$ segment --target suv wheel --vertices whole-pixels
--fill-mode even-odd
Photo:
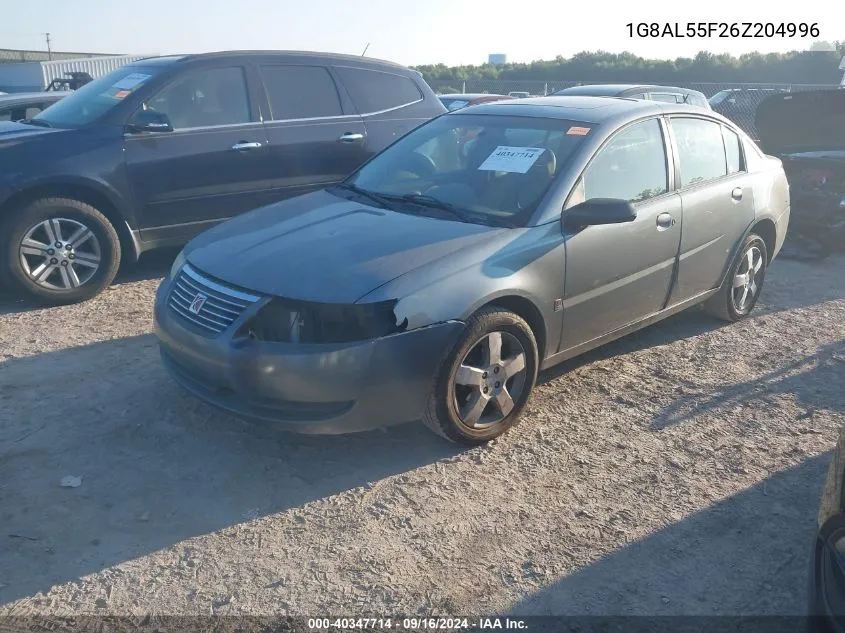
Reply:
[[[62,304],[78,302],[95,296],[110,284],[118,270],[121,252],[118,236],[108,219],[92,206],[77,200],[61,198],[46,198],[33,201],[12,215],[0,230],[0,251],[2,258],[0,273],[10,284],[36,299],[49,304]]]
[[[469,319],[463,336],[447,358],[435,383],[423,420],[432,430],[454,442],[470,445],[482,444],[500,435],[514,425],[525,406],[535,383],[538,369],[538,352],[535,338],[528,324],[518,315],[500,308],[484,308]]]

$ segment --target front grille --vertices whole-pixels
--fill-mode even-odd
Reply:
[[[212,280],[186,263],[174,279],[169,298],[169,307],[183,319],[189,322],[202,333],[207,335],[219,334],[231,325],[243,312],[248,307],[262,297]]]

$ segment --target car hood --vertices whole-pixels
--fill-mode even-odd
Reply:
[[[187,260],[199,269],[225,282],[260,293],[314,302],[353,303],[380,286],[417,268],[431,264],[453,253],[487,241],[506,229],[401,213],[374,207],[319,191],[256,210],[217,226],[194,239],[186,248]]]
[[[776,94],[767,98],[759,104],[755,118],[755,124],[762,148],[766,153],[776,155],[791,153],[833,150],[845,150],[845,89],[824,90]]]
[[[13,140],[17,140],[26,137],[30,137],[53,133],[62,131],[54,128],[48,128],[15,122],[0,122],[0,143]]]

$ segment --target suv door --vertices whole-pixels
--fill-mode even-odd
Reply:
[[[666,149],[665,125],[657,118],[630,124],[618,132],[598,150],[571,193],[565,208],[593,198],[625,199],[633,203],[637,212],[636,220],[628,223],[587,227],[579,232],[565,235],[566,251],[563,333],[561,350],[569,349],[635,322],[664,308],[669,294],[681,236],[681,205],[679,196],[672,190],[672,173]]]
[[[341,66],[336,66],[335,70],[365,123],[369,140],[370,153],[377,153],[411,130],[431,119],[436,114],[424,103],[425,97],[413,79],[407,75],[372,69]]]
[[[141,238],[146,241],[164,239],[185,240],[212,224],[267,203],[272,197],[265,132],[258,116],[258,108],[250,101],[245,67],[234,65],[186,71],[176,77],[143,104],[141,109],[153,109],[167,114],[174,129],[170,132],[127,134],[125,138],[125,156],[127,175],[134,195]]]
[[[264,123],[269,145],[269,159],[273,167],[274,196],[280,199],[287,198],[321,188],[344,179],[370,156],[365,125],[349,104],[344,107],[335,81],[327,67],[313,65],[263,64],[259,68],[270,111]]]
[[[746,168],[740,140],[734,131],[717,121],[701,118],[674,116],[668,120],[677,159],[677,181],[683,209],[683,225],[677,281],[672,294],[671,303],[677,303],[694,297],[719,286],[738,241],[755,218],[753,192]]]

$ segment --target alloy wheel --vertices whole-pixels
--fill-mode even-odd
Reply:
[[[83,285],[95,275],[100,266],[102,253],[99,241],[93,231],[86,225],[76,220],[59,217],[45,220],[33,226],[25,232],[19,247],[20,263],[25,274],[36,285],[53,290],[70,290]]]
[[[474,429],[482,429],[499,423],[509,415],[521,397],[526,383],[526,353],[520,341],[510,333],[497,331],[485,335],[470,348],[461,363],[454,377],[455,408],[463,424]]]
[[[757,246],[751,246],[746,252],[736,272],[733,280],[732,297],[734,308],[738,313],[743,314],[749,311],[753,305],[760,290],[764,267],[763,254]]]

